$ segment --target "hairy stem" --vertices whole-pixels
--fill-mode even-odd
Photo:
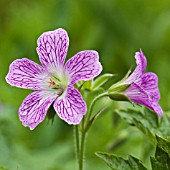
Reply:
[[[83,170],[83,165],[84,151],[85,138],[86,132],[84,130],[84,121],[85,121],[83,117],[81,124],[81,141],[80,145],[79,160],[79,170]]]
[[[108,93],[106,92],[104,93],[103,93],[94,98],[94,99],[91,104],[90,107],[88,115],[86,124],[87,124],[91,117],[94,106],[99,99],[103,97],[108,96]]]
[[[81,137],[81,144],[80,149],[79,162],[79,170],[83,170],[84,166],[83,167],[84,163],[83,165],[84,154],[85,142],[85,140],[86,132],[84,132],[86,131],[82,132]]]
[[[99,99],[105,96],[109,96],[108,95],[107,91],[106,93],[103,93],[96,97],[95,97],[90,106],[90,107],[86,121],[85,123],[85,118],[83,117],[81,124],[81,128],[80,128],[78,130],[78,126],[75,127],[76,145],[76,155],[78,156],[79,170],[83,170],[84,166],[83,162],[84,156],[85,144],[85,140],[87,133],[87,129],[89,119],[90,120],[94,106]],[[79,133],[79,131],[80,129],[82,130]],[[81,132],[81,137],[80,137],[80,133]],[[80,142],[79,140],[80,139]]]
[[[75,136],[74,134],[75,140],[75,148],[76,146],[75,151],[76,159],[79,165],[79,156],[80,148],[79,150],[80,146],[79,136],[79,132],[78,125],[75,125],[74,128],[74,132]]]

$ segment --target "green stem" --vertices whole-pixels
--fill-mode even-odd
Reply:
[[[108,96],[108,93],[106,92],[99,95],[100,96],[95,97],[90,106],[89,112],[86,123],[85,125],[85,118],[83,117],[81,124],[81,141],[79,141],[79,134],[78,129],[79,131],[78,126],[76,130],[75,128],[76,138],[76,147],[77,152],[76,153],[78,157],[79,155],[79,170],[83,170],[84,167],[83,164],[84,166],[83,161],[84,156],[85,140],[87,132],[86,127],[88,125],[88,121],[90,120],[94,106],[97,101],[101,98],[105,96]]]
[[[84,149],[84,144],[86,132],[84,130],[84,125],[85,121],[84,116],[81,123],[81,141],[80,145],[79,160],[79,170],[83,170],[83,163]]]
[[[84,131],[82,131],[81,138],[81,144],[80,148],[79,161],[79,170],[83,170],[83,161],[84,153],[84,149],[85,145],[83,144],[85,144],[85,140],[86,132]]]
[[[79,147],[80,143],[79,142],[79,132],[78,125],[76,125],[74,126],[75,140],[76,147],[75,150],[76,158],[78,161],[78,165],[79,163],[79,156],[80,148],[79,150],[80,145]]]
[[[94,106],[97,101],[101,98],[105,96],[108,96],[108,92],[104,92],[106,93],[103,93],[95,97],[90,106],[89,112],[87,120],[87,123],[85,124],[87,124],[91,117]]]

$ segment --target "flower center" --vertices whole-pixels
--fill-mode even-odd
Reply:
[[[66,91],[67,87],[68,86],[70,81],[69,80],[69,75],[61,66],[61,68],[59,67],[57,68],[50,66],[48,68],[47,66],[47,71],[45,73],[43,77],[44,77],[42,83],[41,81],[41,86],[43,89],[53,93],[58,96],[60,96]]]
[[[59,84],[58,84],[50,78],[50,81],[47,83],[49,83],[49,87],[55,88],[59,88]]]
[[[64,82],[62,82],[57,78],[52,77],[54,78],[49,78],[48,84],[48,88],[53,89],[51,90],[56,90],[57,94],[60,95],[63,93],[66,88],[66,85],[64,85]]]

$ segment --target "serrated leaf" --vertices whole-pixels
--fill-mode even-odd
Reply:
[[[161,118],[159,128],[157,134],[159,136],[163,137],[170,136],[170,129],[169,131],[170,123],[170,118],[165,112]]]
[[[152,111],[148,109],[145,108],[144,110],[145,118],[148,122],[150,127],[150,125],[153,127],[157,129],[159,126],[159,117],[156,115],[158,114],[156,114]]]
[[[115,112],[121,117],[125,119],[127,123],[134,126],[134,125],[141,131],[145,134],[154,146],[156,145],[156,140],[155,135],[158,134],[160,136],[162,136],[160,130],[163,131],[161,128],[165,128],[163,124],[159,122],[159,119],[157,115],[153,112],[148,109],[145,108],[143,111],[139,110],[132,109],[120,110],[116,110]]]
[[[170,159],[167,153],[157,146],[155,156],[155,158],[151,157],[151,160],[152,170],[170,170]]]
[[[104,84],[111,78],[116,75],[107,73],[105,74],[104,74],[95,79],[95,81],[94,81],[92,86],[91,89],[91,90],[95,90],[102,86]]]
[[[118,157],[115,155],[113,155],[105,153],[99,152],[94,153],[100,158],[105,161],[106,164],[111,168],[113,169],[111,170],[131,170],[131,168],[127,160],[125,160],[122,158]]]
[[[105,153],[99,152],[94,153],[100,158],[105,161],[106,164],[113,170],[147,170],[143,165],[141,161],[136,158],[132,156],[131,157],[130,155],[128,160],[126,160],[120,157],[117,157],[116,155]]]
[[[146,119],[145,115],[140,111],[132,109],[129,109],[125,110],[116,110],[116,113],[126,120],[127,124],[128,122],[129,124],[134,126],[134,125],[141,131],[146,135],[153,145],[156,145],[156,141],[155,136],[152,130],[153,129],[152,125],[148,122],[148,119]]]
[[[120,110],[115,110],[115,114],[116,113],[121,117],[127,121],[128,123],[132,124],[133,122],[133,118],[139,119],[139,120],[143,119],[144,116],[141,111],[133,109],[125,109],[127,110],[123,109],[118,109]]]
[[[168,154],[169,154],[170,157],[170,141],[165,139],[158,136],[156,136],[157,142],[158,147],[160,148]]]
[[[130,155],[128,159],[129,161],[129,163],[131,167],[131,169],[136,170],[147,170],[143,165],[141,161],[134,157]]]
[[[142,122],[134,118],[133,121],[134,125],[145,134],[146,137],[150,140],[153,145],[156,145],[156,140],[155,136],[151,131],[151,130],[146,127]]]

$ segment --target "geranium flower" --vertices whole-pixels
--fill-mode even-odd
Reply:
[[[161,116],[163,112],[158,102],[160,99],[160,93],[158,87],[158,78],[156,74],[151,72],[145,73],[146,68],[147,64],[146,58],[143,53],[141,49],[140,52],[136,52],[136,53],[135,57],[137,66],[131,75],[121,81],[117,84],[112,86],[109,90],[111,94],[110,97],[116,99],[116,97],[123,98],[125,98],[119,95],[120,94],[126,97],[130,100],[138,104],[140,104],[144,105],[149,108],[155,112],[160,116]],[[118,93],[112,92],[116,90],[115,89],[119,92]]]
[[[56,30],[43,33],[38,39],[37,44],[38,44],[37,51],[42,66],[41,66],[30,60],[26,58],[14,60],[11,64],[9,70],[9,72],[6,77],[6,80],[10,85],[22,88],[34,90],[36,91],[27,96],[21,105],[19,109],[19,117],[23,125],[28,127],[32,130],[40,123],[44,120],[48,110],[51,104],[54,103],[53,106],[58,116],[69,124],[79,124],[85,114],[87,109],[86,104],[81,95],[79,91],[73,86],[77,81],[84,80],[89,80],[99,75],[102,70],[102,67],[99,61],[99,57],[97,52],[93,50],[87,50],[79,52],[71,58],[64,64],[69,44],[69,39],[66,31],[60,28]]]

